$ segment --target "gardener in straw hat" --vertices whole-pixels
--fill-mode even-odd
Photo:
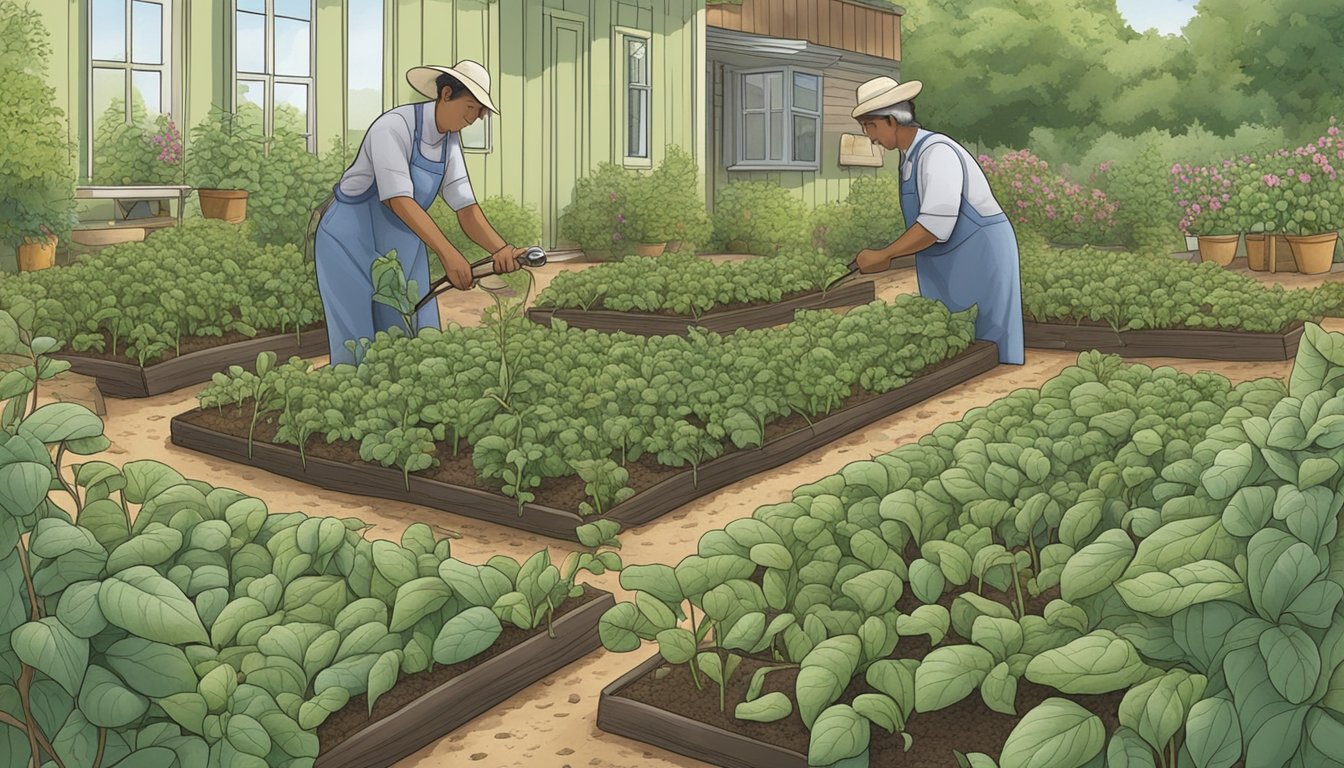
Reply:
[[[899,149],[904,153],[900,181],[901,208],[907,230],[886,248],[861,250],[856,260],[861,273],[888,269],[893,258],[914,253],[920,295],[942,301],[954,313],[977,304],[976,337],[996,343],[1001,363],[1021,364],[1025,361],[1018,248],[1013,227],[993,195],[981,167],[967,150],[945,135],[924,130],[916,120],[913,100],[923,87],[919,80],[900,83],[889,77],[877,77],[862,84],[857,91],[858,104],[852,113],[870,140],[888,150]]]
[[[317,280],[325,314],[332,365],[357,362],[346,342],[373,338],[376,332],[404,324],[393,308],[372,302],[371,264],[378,257],[394,249],[406,273],[423,293],[430,285],[427,249],[435,252],[451,284],[460,289],[471,288],[471,267],[426,212],[438,195],[453,209],[464,232],[493,256],[495,272],[515,271],[523,251],[505,242],[485,218],[472,192],[458,134],[488,112],[499,113],[489,96],[489,74],[480,64],[465,59],[453,67],[421,66],[407,72],[407,81],[430,101],[399,106],[377,117],[368,130],[355,159],[334,189],[334,201],[321,217],[314,243]],[[418,327],[439,327],[438,305],[431,301],[416,316]]]

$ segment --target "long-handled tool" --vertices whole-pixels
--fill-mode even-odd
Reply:
[[[521,266],[528,268],[534,268],[544,266],[547,262],[546,252],[540,247],[534,246],[526,249],[518,260]],[[455,287],[446,276],[433,282],[428,293],[418,302],[415,308],[417,312],[437,295]],[[491,257],[486,257],[471,264],[471,272],[474,286],[478,279],[496,274]]]
[[[838,285],[851,279],[859,274],[859,268],[856,259],[848,264],[849,270],[832,281],[823,289],[823,293],[828,292]]]

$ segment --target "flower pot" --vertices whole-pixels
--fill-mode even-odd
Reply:
[[[666,243],[634,243],[634,251],[636,255],[646,257],[655,257],[663,254],[667,245]]]
[[[35,271],[49,268],[55,265],[55,251],[58,239],[54,236],[49,236],[45,241],[37,242],[26,242],[18,247],[18,263],[20,271]]]
[[[1198,236],[1198,249],[1201,262],[1213,262],[1224,267],[1230,265],[1235,256],[1240,235],[1220,235],[1216,236]]]
[[[239,223],[245,220],[248,191],[242,190],[197,189],[202,213],[205,218],[221,219],[230,223]]]
[[[1245,238],[1248,263],[1249,268],[1254,271],[1266,271],[1287,272],[1297,271],[1297,267],[1287,240],[1284,235],[1274,235],[1274,263],[1271,264],[1268,246],[1269,242],[1268,237],[1263,234],[1247,234]]]
[[[1330,232],[1313,235],[1291,235],[1287,237],[1300,272],[1307,274],[1320,274],[1331,270],[1336,242],[1338,238],[1338,232]]]

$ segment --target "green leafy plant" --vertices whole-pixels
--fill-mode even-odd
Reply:
[[[734,182],[718,191],[714,202],[713,233],[715,247],[732,252],[742,252],[760,255],[773,255],[788,246],[807,243],[809,239],[807,228],[807,213],[801,201],[788,190],[775,184],[763,182]]]
[[[522,562],[498,556],[479,566],[452,558],[451,536],[439,538],[422,522],[407,527],[398,541],[365,539],[369,526],[358,520],[271,513],[261,500],[191,479],[156,461],[135,461],[120,467],[101,461],[68,462],[70,456],[91,456],[110,447],[98,416],[74,403],[29,406],[32,383],[17,370],[0,381],[8,405],[0,436],[0,572],[9,587],[0,593],[0,639],[8,651],[0,683],[9,694],[0,721],[5,737],[0,752],[4,765],[163,765],[309,766],[319,753],[318,729],[327,718],[364,694],[369,712],[402,678],[471,660],[497,642],[507,625],[537,631],[583,591],[577,577],[621,568],[614,523],[585,526],[578,532],[589,551],[573,552],[557,570],[545,550]],[[51,345],[20,326],[32,313],[0,313],[0,353],[32,356],[42,372],[58,369],[40,350]]]
[[[577,181],[571,203],[562,212],[559,222],[562,237],[577,243],[587,254],[595,256],[623,256],[631,251],[631,246],[623,233],[623,215],[632,175],[619,165],[602,162],[593,172]]]
[[[32,326],[38,334],[57,338],[63,346],[75,353],[94,351],[125,355],[142,366],[180,352],[183,339],[217,337],[233,332],[252,338],[266,331],[296,334],[323,319],[314,270],[296,247],[258,246],[241,236],[240,227],[219,221],[198,219],[156,233],[143,242],[111,246],[66,267],[0,277],[0,309],[12,308],[24,298],[36,307]]]
[[[504,196],[483,199],[479,204],[484,215],[504,241],[518,247],[522,247],[539,242],[541,237],[541,221],[536,211],[531,207]],[[469,238],[461,228],[454,212],[439,198],[428,210],[431,216],[453,245],[470,262],[475,262],[491,255]],[[429,258],[431,277],[437,279],[443,276],[442,264],[431,253]]]
[[[250,236],[259,244],[303,246],[308,222],[312,213],[330,194],[344,171],[353,160],[353,152],[358,149],[349,145],[339,138],[333,139],[325,153],[309,152],[307,137],[296,112],[287,120],[283,119],[286,112],[293,112],[291,107],[283,107],[277,111],[275,130],[266,145],[267,153],[260,166],[258,185],[247,188],[249,192],[247,215]],[[286,127],[298,121],[301,127]]]
[[[371,265],[371,277],[374,290],[373,301],[391,308],[399,314],[409,334],[414,335],[418,332],[415,307],[420,295],[420,286],[413,280],[408,279],[394,248],[373,261]]]
[[[265,144],[260,131],[259,114],[249,114],[246,105],[236,114],[213,105],[206,118],[191,129],[190,151],[187,160],[188,183],[193,187],[208,189],[239,189],[254,192],[260,192],[265,158]]]
[[[48,84],[48,65],[51,54],[49,34],[42,24],[42,14],[26,5],[6,0],[0,1],[0,77],[6,84],[0,91],[0,135],[6,136],[6,150],[0,157],[0,243],[11,246],[43,241],[50,237],[65,238],[75,223],[74,190],[75,178],[65,116],[56,104],[55,91]]]
[[[94,183],[106,185],[163,184],[185,184],[185,165],[181,136],[170,115],[159,115],[151,120],[139,91],[133,90],[131,117],[127,121],[125,100],[115,97],[105,113],[99,117],[94,136]]]
[[[664,159],[652,173],[634,175],[629,182],[623,214],[623,235],[635,243],[664,243],[675,240],[680,241],[691,250],[707,241],[711,233],[712,225],[701,198],[698,167],[688,153],[678,145],[668,145]]]
[[[830,256],[844,262],[850,261],[863,249],[884,247],[895,241],[904,231],[904,220],[899,208],[900,186],[898,179],[892,175],[876,174],[858,178],[851,183],[848,196],[844,201],[828,203],[817,207],[811,217],[812,244]]]

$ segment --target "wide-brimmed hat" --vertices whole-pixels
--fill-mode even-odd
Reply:
[[[448,74],[460,81],[475,97],[481,104],[495,114],[499,113],[490,96],[490,76],[487,70],[479,63],[469,60],[462,60],[452,67],[429,65],[414,67],[406,73],[407,82],[420,93],[432,99],[438,99],[436,82],[440,75]]]
[[[869,80],[860,85],[857,90],[857,104],[851,116],[857,118],[865,114],[889,107],[901,102],[913,99],[922,89],[922,82],[917,80],[900,83],[891,77],[881,76]]]

